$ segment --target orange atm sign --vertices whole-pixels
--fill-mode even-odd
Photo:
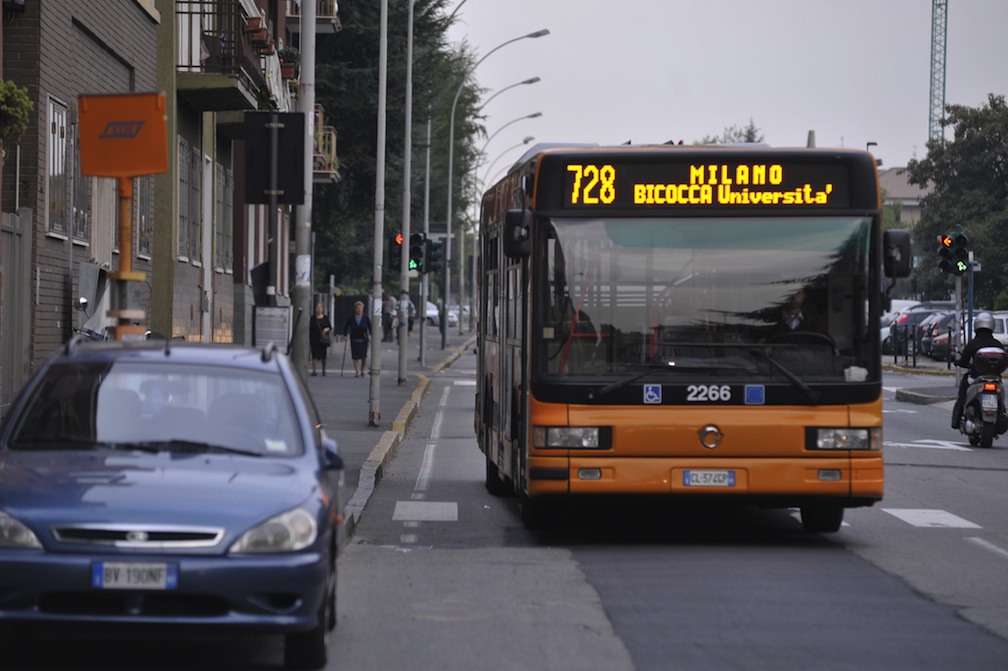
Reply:
[[[166,172],[168,168],[167,143],[167,113],[165,93],[143,94],[99,95],[83,95],[78,98],[80,136],[81,171],[84,175],[108,177],[132,177]]]

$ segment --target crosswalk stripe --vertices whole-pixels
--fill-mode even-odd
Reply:
[[[882,510],[916,527],[935,528],[957,528],[978,529],[983,528],[978,525],[963,518],[943,510],[921,509],[904,509],[882,508]]]

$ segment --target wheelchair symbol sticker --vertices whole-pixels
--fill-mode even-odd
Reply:
[[[662,388],[660,384],[644,384],[643,401],[646,404],[662,404]]]

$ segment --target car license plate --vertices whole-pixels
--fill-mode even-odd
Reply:
[[[735,487],[735,471],[731,470],[684,470],[683,485],[689,487]]]
[[[996,411],[998,406],[997,394],[981,394],[981,404],[982,410],[990,412],[991,411]]]
[[[91,581],[92,587],[100,589],[132,589],[159,590],[176,589],[178,581],[178,564],[151,562],[144,563],[122,562],[97,562],[92,565],[92,574]]]

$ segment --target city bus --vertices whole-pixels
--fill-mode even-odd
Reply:
[[[530,149],[481,199],[477,281],[478,359],[475,432],[486,461],[486,488],[492,495],[518,495],[522,522],[533,528],[551,520],[566,503],[597,496],[697,497],[776,508],[798,508],[804,529],[816,532],[838,531],[846,508],[872,505],[884,495],[880,318],[884,277],[906,277],[910,271],[910,236],[906,230],[882,231],[876,162],[868,152],[844,149],[775,149],[760,145],[704,146],[540,146]]]

